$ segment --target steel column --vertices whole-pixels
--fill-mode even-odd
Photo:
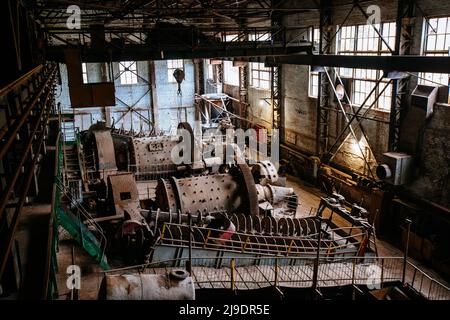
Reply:
[[[402,79],[393,81],[389,132],[389,141],[388,146],[390,151],[397,151],[399,146],[400,130],[403,110],[405,109],[406,99],[406,95],[408,92],[409,78],[404,78]],[[413,25],[408,19],[407,24],[403,25],[404,18],[410,18],[414,16],[414,2],[411,0],[399,0],[398,3],[396,25],[396,30],[395,47],[393,55],[408,55],[410,51],[410,45],[412,37]]]
[[[328,148],[328,137],[329,115],[328,105],[329,101],[329,86],[327,78],[322,75],[322,73],[319,73],[318,78],[319,83],[318,92],[317,106],[316,129],[316,156],[322,157]],[[331,25],[331,1],[327,0],[321,0],[320,19],[320,25],[319,30],[320,34],[319,43],[319,52],[322,56],[330,53],[330,39],[331,35],[329,29]]]

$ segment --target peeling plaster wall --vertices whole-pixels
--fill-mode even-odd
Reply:
[[[249,86],[248,91],[248,97],[249,107],[247,111],[248,119],[257,125],[262,126],[269,130],[272,128],[272,109],[270,103],[270,96],[271,98],[270,90],[265,90],[256,88]],[[267,101],[263,100],[266,99]]]
[[[416,160],[419,169],[416,178],[412,184],[407,187],[409,191],[420,197],[426,195],[427,199],[450,208],[450,113],[450,105],[446,104],[436,104],[434,107],[434,112],[426,124],[420,138],[422,142],[419,159]]]
[[[283,65],[282,74],[282,96],[284,100],[284,111],[285,141],[290,144],[294,145],[299,149],[308,153],[315,153],[316,111],[317,99],[308,96],[309,76],[309,66]]]

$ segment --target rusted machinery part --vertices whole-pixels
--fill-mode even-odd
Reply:
[[[276,168],[274,164],[271,162],[267,160],[263,160],[261,161],[260,161],[256,164],[252,166],[252,174],[254,177],[256,182],[259,183],[265,178],[266,182],[272,183],[276,183],[278,180],[278,173]]]
[[[245,163],[233,167],[230,173],[199,176],[178,179],[172,176],[169,180],[159,180],[156,192],[158,207],[165,211],[176,211],[181,210],[182,213],[202,211],[218,211],[222,210],[230,212],[241,212],[256,216],[259,212],[258,203],[258,197],[255,184],[249,168]]]
[[[162,211],[171,212],[177,212],[180,206],[178,201],[178,197],[176,196],[176,192],[172,186],[169,180],[160,178],[158,182],[156,190],[156,195],[157,205]]]
[[[316,239],[305,237],[289,237],[282,235],[273,235],[269,236],[258,233],[247,233],[237,232],[232,228],[225,226],[223,230],[203,228],[193,226],[193,247],[210,250],[223,250],[259,254],[281,254],[289,256],[293,256],[305,254],[316,255],[318,243]],[[169,224],[164,227],[164,235],[160,242],[162,244],[180,246],[186,246],[189,238],[189,228],[185,225],[179,225]],[[337,251],[333,248],[337,245],[334,241],[323,239],[321,243],[322,256],[332,257]],[[227,238],[222,236],[227,234]]]
[[[182,213],[201,211],[205,210],[211,212],[221,211],[236,212],[241,206],[245,198],[239,189],[238,183],[232,175],[228,174],[217,174],[192,177],[178,179],[171,177],[172,187]]]
[[[189,214],[181,213],[179,209],[177,212],[164,212],[159,209],[151,212],[147,215],[147,222],[156,240],[161,234],[161,228],[163,224],[178,224],[189,225]],[[218,218],[223,217],[229,219],[227,214],[221,211],[213,212],[202,212],[198,211],[191,215],[192,223],[193,226],[198,226],[203,227],[212,221]]]
[[[97,130],[93,131],[95,142],[95,147],[97,159],[96,158],[97,170],[103,170],[107,170],[116,171],[117,167],[115,157],[113,140],[110,131],[105,129],[106,130]]]
[[[122,223],[121,231],[121,237],[123,244],[126,248],[140,248],[138,249],[144,248],[148,234],[146,226],[136,221],[132,220],[127,220]]]
[[[271,197],[270,195],[270,200],[269,200],[271,204],[276,204],[284,201],[290,197],[291,196],[295,195],[294,190],[291,188],[276,186],[268,185],[264,187],[267,187],[270,191]]]
[[[272,235],[279,235],[301,237],[318,234],[319,226],[320,222],[314,217],[298,218],[285,217],[278,219],[268,216],[264,217],[260,216],[247,216],[243,214],[232,214],[228,216],[235,226],[238,232],[249,233],[256,233]]]
[[[172,149],[178,144],[178,140],[174,139],[169,136],[154,136],[150,137],[133,138],[131,141],[131,164],[136,165],[136,169],[144,170],[148,173],[153,171],[162,170],[162,166],[168,167],[164,169],[174,169],[175,166],[172,161],[171,154]]]
[[[297,198],[292,188],[278,186],[274,186],[269,184],[264,185],[256,184],[256,186],[258,201],[260,203],[267,201],[272,205],[275,205],[281,203],[287,203],[288,207],[292,209],[296,209],[297,205]]]
[[[176,280],[177,281],[181,281],[189,277],[189,273],[186,270],[182,269],[177,269],[175,270],[171,270],[168,275],[170,279]]]
[[[291,232],[290,226],[289,226],[286,218],[280,218],[279,221],[279,230],[280,234],[285,235],[289,235]]]
[[[162,274],[134,274],[106,275],[103,279],[100,288],[98,299],[115,300],[195,300],[195,289],[193,279],[187,275],[187,272],[183,270],[172,270],[168,275]]]
[[[114,207],[113,207],[116,214],[123,214],[124,209],[128,207],[129,214],[132,215],[135,220],[140,220],[139,205],[139,194],[136,182],[133,174],[129,172],[123,172],[116,174],[110,174],[107,179],[109,196],[108,196]]]
[[[188,131],[190,135],[190,148],[191,146],[190,152],[191,158],[190,160],[192,165],[195,161],[195,156],[194,152],[195,146],[195,139],[193,130],[191,126],[188,122],[180,122],[177,128],[179,129],[183,129]]]
[[[244,212],[248,212],[251,215],[258,215],[259,211],[258,202],[258,197],[255,182],[252,174],[250,169],[246,163],[241,163],[236,165],[237,170],[233,170],[238,172],[237,176],[241,183],[240,184],[242,187],[242,192],[249,196],[247,197],[243,197],[245,200],[243,204],[243,208]]]

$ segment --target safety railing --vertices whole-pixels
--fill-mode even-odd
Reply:
[[[76,213],[76,217],[80,225],[83,223],[94,236],[97,241],[96,245],[101,249],[101,254],[100,261],[102,261],[104,257],[107,244],[107,239],[105,234],[102,228],[80,203],[80,202],[76,200],[70,192],[63,184],[62,180],[58,176],[55,180],[55,183],[60,193],[61,197],[66,200],[70,208],[69,208],[72,213]],[[82,236],[84,231],[80,230]],[[62,206],[62,202],[59,204]]]
[[[9,212],[8,224],[0,230],[0,235],[3,240],[0,244],[0,279],[5,269],[13,244],[22,209],[28,198],[28,192],[35,176],[45,139],[47,122],[51,114],[55,114],[54,98],[55,80],[57,76],[57,67],[53,63],[46,66],[39,66],[5,87],[0,89],[0,117],[5,120],[0,128],[0,162],[2,166],[3,177],[0,183],[0,220]]]
[[[222,257],[196,257],[191,259],[191,275],[194,280],[196,288],[223,288],[244,290],[261,288],[270,286],[281,287],[308,288],[318,289],[328,287],[351,285],[362,285],[370,289],[378,289],[390,283],[397,283],[402,281],[403,257],[347,257],[340,260],[331,260],[325,257],[319,257],[316,269],[314,266],[318,258],[292,257],[266,257],[262,256],[253,258],[232,256],[224,256]],[[450,300],[450,288],[442,283],[434,279],[412,264],[407,262],[407,275],[403,284],[413,288],[425,298],[433,300]],[[125,274],[137,272],[150,274],[157,273],[166,273],[173,269],[186,268],[188,260],[187,258],[181,258],[122,268],[105,271],[105,275],[118,274]],[[162,262],[173,267],[160,268]],[[417,282],[419,278],[427,280],[421,280],[421,287]]]
[[[57,296],[58,291],[57,284],[56,275],[58,268],[57,256],[56,256],[58,244],[58,230],[57,205],[58,205],[60,196],[55,183],[54,182],[52,190],[51,211],[48,232],[48,237],[46,257],[44,272],[43,290],[42,299],[51,299]],[[55,155],[54,178],[60,176],[61,170],[62,156],[59,155],[62,148],[62,143],[61,134],[58,134],[55,145]]]

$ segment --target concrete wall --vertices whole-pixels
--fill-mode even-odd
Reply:
[[[178,85],[176,82],[169,82],[169,78],[167,70],[167,61],[163,60],[164,61],[155,61],[155,76],[157,108],[158,117],[157,122],[159,129],[166,131],[175,130],[179,122],[187,121],[193,123],[194,119],[194,96],[195,90],[194,67],[192,60],[184,60],[184,65],[185,79],[181,85],[182,96],[181,97],[177,95]]]
[[[93,123],[100,121],[106,121],[118,128],[122,127],[126,130],[138,131],[141,129],[147,131],[153,127],[146,122],[153,122],[152,113],[152,103],[151,66],[148,61],[137,61],[137,84],[128,85],[120,83],[119,63],[113,63],[113,68],[116,96],[116,105],[105,108],[84,108],[75,110],[76,116],[76,124],[81,130],[85,130]],[[155,102],[154,100],[157,130],[168,132],[175,129],[179,121],[186,121],[193,122],[194,118],[193,106],[194,102],[194,66],[191,60],[184,60],[185,78],[181,85],[182,93],[181,101],[177,94],[178,84],[169,82],[167,68],[167,61],[154,61],[156,97]],[[67,70],[65,64],[60,64],[62,85],[57,87],[57,99],[66,113],[72,113],[67,80]],[[87,64],[88,82],[101,82],[104,77],[102,77],[102,69],[99,64]],[[134,108],[135,112],[126,112],[130,107]]]
[[[282,92],[284,112],[285,141],[290,144],[307,153],[315,153],[316,109],[317,99],[308,96],[308,88],[309,66],[283,65],[282,70]]]
[[[283,83],[282,95],[284,104],[285,134],[286,142],[295,146],[300,150],[309,153],[316,153],[317,98],[308,97],[309,81],[309,66],[283,65],[282,79]],[[365,164],[364,156],[370,161],[372,169],[376,164],[377,159],[381,159],[382,153],[387,151],[388,145],[389,123],[389,112],[373,110],[366,115],[370,118],[376,118],[380,121],[364,120],[362,126],[367,136],[367,141],[358,128],[356,132],[358,143],[351,137],[345,140],[333,160],[337,163],[360,173],[370,175]],[[346,123],[338,105],[334,100],[334,93],[330,91],[329,146],[333,144],[337,136],[344,127]],[[286,16],[283,21],[286,26],[308,26],[319,27],[319,14],[315,12]],[[382,22],[393,21],[396,15],[396,1],[384,1],[365,2],[362,6],[365,11],[370,4],[380,5]],[[331,35],[336,31],[336,25],[342,24],[352,5],[339,5],[339,3],[348,3],[348,1],[332,1],[336,6],[333,10]],[[366,19],[356,7],[349,17],[345,25],[366,24]],[[330,51],[335,53],[335,39]],[[290,5],[298,4],[298,1],[293,1]]]
[[[119,63],[113,63],[115,89],[116,93],[116,106],[112,108],[108,108],[111,123],[115,123],[115,127],[124,127],[126,131],[132,129],[135,131],[139,131],[142,124],[143,130],[150,130],[146,121],[147,119],[153,122],[151,108],[151,101],[152,97],[151,92],[151,76],[148,61],[137,61],[137,84],[127,85],[129,84],[121,84],[120,79]],[[130,106],[137,110],[134,112],[129,112],[124,114]]]
[[[449,203],[448,185],[450,165],[447,152],[450,133],[448,131],[448,104],[435,105],[435,113],[428,122],[416,130],[421,134],[408,134],[412,126],[420,126],[416,121],[405,121],[400,132],[400,150],[416,155],[416,169],[412,185],[408,188],[411,192],[448,207]],[[285,138],[287,143],[306,153],[315,153],[315,139],[317,108],[317,99],[308,96],[309,66],[283,65],[282,79],[283,83],[282,95],[284,106],[284,112]],[[349,137],[333,158],[334,162],[361,173],[370,174],[363,158],[363,153],[373,168],[382,158],[381,154],[388,150],[389,124],[390,113],[378,110],[372,110],[366,116],[370,118],[376,118],[377,122],[369,119],[363,121],[363,128],[368,140],[362,134],[360,129],[356,131],[357,140]],[[450,1],[417,0],[418,4],[423,11],[416,10],[416,17],[411,21],[414,26],[410,54],[420,55],[422,51],[422,37],[424,22],[423,16],[433,17],[450,15]],[[286,16],[283,23],[287,26],[310,26],[319,27],[319,14],[312,12]],[[377,4],[381,9],[381,22],[395,21],[397,9],[397,1],[383,1],[364,2],[361,6],[365,9],[372,4]],[[337,135],[346,124],[342,114],[335,111],[330,111],[329,132],[329,146],[334,143]],[[341,24],[351,7],[347,4],[333,8],[331,35],[336,31],[336,25]],[[345,25],[366,24],[366,18],[355,8]],[[417,77],[411,75],[408,90],[410,94],[418,82]],[[335,110],[339,109],[334,100],[334,94],[330,92],[331,99],[330,108]],[[409,94],[407,94],[406,116],[411,107]],[[285,6],[299,6],[300,1],[292,1]],[[332,4],[349,3],[345,0],[340,1],[335,0]],[[331,52],[335,50],[334,41]],[[308,5],[302,1],[301,4]]]
[[[419,155],[416,161],[415,180],[406,188],[412,193],[419,197],[425,196],[428,199],[449,208],[450,206],[450,111],[450,105],[446,104],[436,104],[434,107],[434,112],[426,122],[418,137],[421,141]]]
[[[249,120],[258,125],[267,128],[269,131],[272,127],[272,109],[270,103],[270,99],[271,95],[270,90],[265,90],[248,86],[248,99],[249,107],[247,112]],[[249,70],[250,73],[250,67]]]

